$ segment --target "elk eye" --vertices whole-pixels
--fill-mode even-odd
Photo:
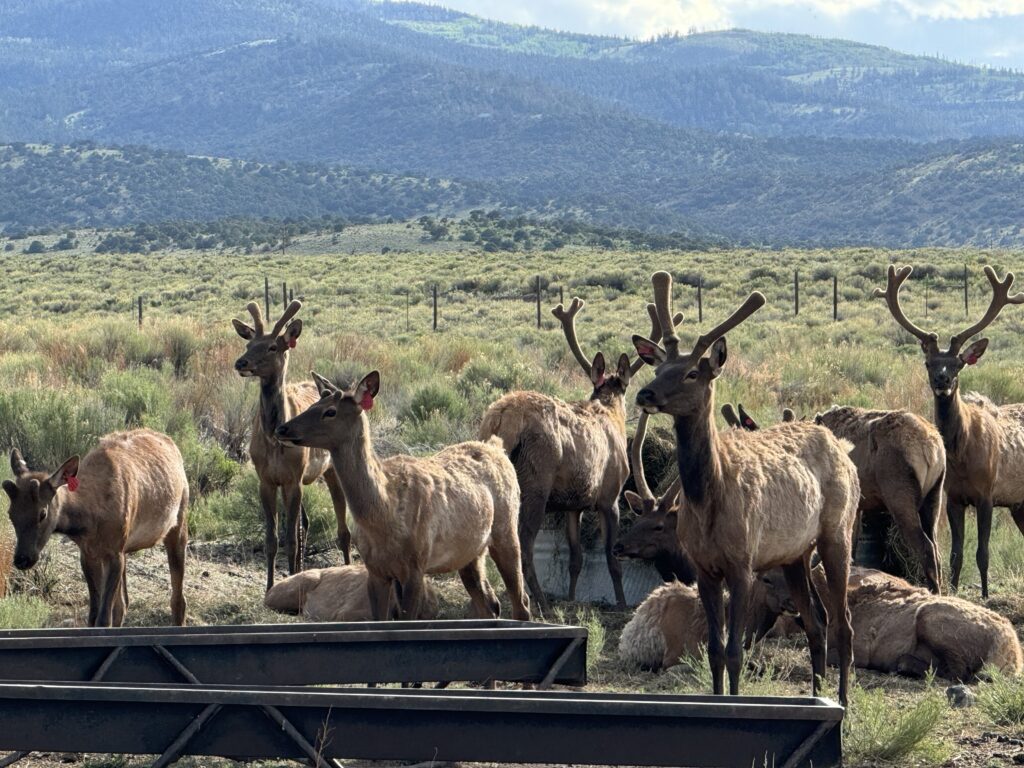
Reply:
[[[659,524],[654,527],[654,531],[659,532],[665,529],[663,524]]]
[[[277,347],[276,345],[272,345],[269,347],[269,351],[273,352],[277,351]]]
[[[692,370],[687,374],[685,378],[688,380],[693,380],[697,378],[699,374],[697,370]]]
[[[44,507],[39,513],[39,522],[43,522],[45,520],[46,516],[46,510]]]
[[[331,419],[336,417],[337,413],[336,408],[328,408],[323,414],[323,419]]]

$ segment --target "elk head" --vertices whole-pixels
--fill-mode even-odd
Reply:
[[[551,312],[560,322],[569,347],[577,361],[590,379],[593,386],[593,390],[590,399],[608,403],[624,396],[631,379],[645,363],[639,358],[631,363],[627,355],[623,353],[618,359],[615,373],[608,375],[606,368],[606,361],[602,353],[598,352],[591,361],[584,352],[578,340],[575,325],[575,317],[585,306],[585,302],[577,297],[573,297],[568,311],[560,303]],[[660,341],[661,335],[657,317],[650,308],[652,323],[652,337]],[[679,315],[677,322],[682,319]]]
[[[302,330],[302,319],[296,319],[289,322],[302,307],[302,303],[296,300],[291,302],[269,333],[265,332],[262,314],[258,304],[254,302],[248,303],[247,308],[254,321],[252,326],[235,319],[231,320],[234,328],[240,337],[247,341],[246,351],[235,363],[235,370],[243,377],[269,378],[282,373],[286,367],[288,351],[295,347]]]
[[[11,467],[15,480],[4,480],[3,487],[10,499],[9,516],[14,527],[17,540],[13,564],[20,570],[27,570],[35,565],[43,548],[56,528],[58,521],[58,511],[52,504],[60,487],[67,484],[77,488],[78,456],[68,458],[54,474],[30,471],[19,450],[15,448],[11,454]]]
[[[277,428],[275,435],[279,441],[299,446],[335,450],[342,444],[345,435],[351,433],[362,421],[363,414],[371,409],[380,386],[380,375],[376,370],[367,375],[350,389],[343,390],[315,372],[310,372],[320,391],[321,399],[304,412]]]
[[[673,317],[671,300],[672,278],[668,272],[658,272],[652,278],[657,316],[664,332],[663,345],[638,335],[633,335],[633,343],[641,359],[656,369],[655,378],[637,394],[636,404],[649,413],[663,412],[676,416],[688,416],[707,411],[713,394],[713,383],[720,373],[727,357],[725,334],[765,304],[765,297],[759,292],[753,292],[731,316],[707,333],[699,337],[690,353],[682,354],[679,350],[679,338],[675,331],[676,322]]]
[[[647,483],[642,458],[642,447],[646,437],[649,414],[643,411],[640,416],[632,445],[631,456],[634,481],[638,492],[626,491],[624,496],[629,506],[638,518],[616,544],[612,553],[621,558],[653,559],[661,552],[674,551],[680,548],[677,532],[678,509],[681,484],[678,477],[661,497],[656,497]]]
[[[952,337],[948,348],[944,351],[939,348],[937,333],[925,331],[910,321],[903,312],[898,296],[903,284],[912,272],[912,266],[905,266],[898,269],[891,264],[888,269],[886,289],[875,289],[874,296],[885,298],[889,310],[898,324],[918,339],[925,358],[925,363],[931,389],[936,397],[948,399],[954,396],[958,389],[958,375],[965,366],[976,364],[984,353],[989,343],[987,338],[981,338],[962,350],[965,342],[991,324],[1006,305],[1024,303],[1024,293],[1008,294],[1015,276],[1009,271],[1001,282],[990,265],[985,267],[984,272],[991,285],[993,294],[989,307],[980,321]]]

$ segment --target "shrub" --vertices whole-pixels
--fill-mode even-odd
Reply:
[[[887,698],[884,689],[867,690],[855,685],[851,691],[851,703],[844,720],[844,740],[852,764],[884,762],[899,765],[924,764],[942,764],[947,758],[946,749],[936,737],[934,732],[946,713],[947,705],[938,691],[930,687],[921,699],[912,704]]]
[[[978,697],[977,702],[979,708],[993,725],[1017,727],[1024,725],[1024,680],[1004,675],[997,669],[987,669],[989,681],[980,685],[977,690]]]
[[[44,626],[50,614],[49,605],[41,598],[31,595],[17,594],[0,599],[0,629],[40,628]]]
[[[447,385],[430,384],[414,394],[409,405],[405,410],[403,416],[414,422],[422,422],[427,420],[435,413],[457,421],[465,419],[469,410],[464,398]]]

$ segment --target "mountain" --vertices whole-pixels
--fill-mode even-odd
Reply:
[[[58,205],[77,178],[94,193],[91,205],[71,205],[79,219],[106,223],[198,214],[295,216],[303,205],[396,215],[453,211],[486,199],[490,205],[542,216],[573,215],[602,224],[713,234],[753,244],[1021,244],[1024,236],[1012,223],[1020,211],[1020,136],[1024,135],[1024,74],[973,68],[844,41],[740,31],[668,37],[642,42],[501,24],[431,6],[351,0],[22,0],[0,6],[0,140],[67,146],[85,140],[120,149],[122,161],[70,161],[65,150],[21,159],[26,166],[64,162],[53,184],[43,183],[31,193],[59,186],[30,217],[21,188],[0,191],[12,200],[0,221],[21,222],[61,215]],[[222,202],[157,204],[176,172],[203,174],[204,183],[229,190]],[[250,166],[279,171],[293,198],[253,184]],[[223,171],[218,161],[204,168],[184,155],[245,159]],[[95,193],[122,184],[120,209]],[[324,168],[333,181],[320,184],[304,168]],[[159,174],[153,191],[138,181],[149,173]],[[364,200],[344,196],[359,185],[369,190]],[[143,145],[175,153],[148,155]]]

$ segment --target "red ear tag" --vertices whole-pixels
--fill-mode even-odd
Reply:
[[[966,360],[967,364],[969,365],[973,365],[977,363],[978,359],[977,355],[971,354]]]
[[[288,344],[287,345],[289,349],[293,349],[295,348],[297,344],[297,340],[293,338],[288,340]]]
[[[744,425],[748,427],[752,427],[754,425],[753,424],[752,420],[748,419],[744,420]]]
[[[70,476],[66,478],[66,484],[70,492],[76,492],[79,485],[79,481],[77,476]]]
[[[595,388],[600,388],[605,383],[606,379],[604,374],[601,374],[598,379],[594,384]]]
[[[369,392],[365,392],[360,402],[360,407],[365,411],[372,409],[374,402],[373,394],[372,396]]]

